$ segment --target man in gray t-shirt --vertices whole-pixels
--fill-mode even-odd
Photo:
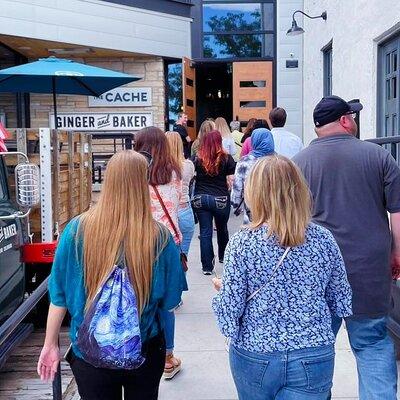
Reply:
[[[322,98],[314,110],[314,121],[318,138],[312,141],[309,147],[297,154],[293,160],[301,169],[309,185],[314,201],[313,221],[329,229],[334,236],[342,252],[353,293],[353,317],[345,319],[351,346],[356,358],[359,377],[359,391],[360,399],[396,399],[397,375],[393,343],[387,333],[386,318],[389,309],[392,272],[390,267],[397,272],[400,262],[400,170],[391,155],[378,145],[362,141],[354,137],[357,127],[352,114],[362,109],[361,103],[348,103],[336,96]],[[341,316],[333,316],[333,328],[336,334],[341,324]],[[389,227],[388,211],[391,217],[392,232]]]

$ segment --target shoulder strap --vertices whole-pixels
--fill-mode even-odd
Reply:
[[[158,190],[156,186],[155,185],[151,185],[154,190],[158,200],[173,229],[176,236],[179,239],[180,236],[176,227],[166,207]]]
[[[287,247],[284,253],[281,257],[278,262],[275,266],[271,273],[270,277],[271,278],[266,280],[268,281],[264,283],[261,287],[256,290],[246,299],[246,303],[248,302],[256,296],[262,289],[266,287],[270,280],[273,276],[277,270],[282,264],[287,255],[291,248],[292,247]]]

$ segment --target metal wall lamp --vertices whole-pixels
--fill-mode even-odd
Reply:
[[[328,19],[327,18],[327,13],[325,10],[321,15],[317,16],[311,16],[307,14],[300,10],[297,10],[293,13],[292,18],[292,24],[291,28],[287,31],[287,36],[292,36],[299,35],[304,33],[304,29],[298,26],[296,21],[295,19],[295,15],[296,13],[300,13],[307,17],[311,19],[316,19],[321,18],[324,20]]]

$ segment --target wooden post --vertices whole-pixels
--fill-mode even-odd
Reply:
[[[22,128],[18,128],[16,131],[17,149],[17,151],[21,152],[27,155],[28,153],[27,148],[27,144],[26,129]]]
[[[74,133],[72,132],[68,132],[68,187],[68,219],[71,219],[73,216],[73,184],[74,162]]]
[[[81,214],[85,209],[85,192],[84,188],[85,172],[85,143],[86,141],[85,134],[81,132],[80,135],[80,158],[79,179],[79,189],[80,197],[79,208]]]
[[[54,230],[57,235],[59,234],[59,215],[60,207],[59,209],[60,202],[60,198],[59,181],[60,173],[59,150],[59,139],[57,130],[53,129],[52,132],[51,142],[52,144],[52,162],[53,172],[52,176],[53,184],[53,220],[55,228]]]
[[[91,203],[92,193],[92,172],[93,174],[92,168],[93,164],[92,155],[92,136],[89,132],[86,137],[87,141],[88,153],[87,162],[88,160],[87,175],[87,182],[88,188],[87,186],[88,194],[88,200],[89,204]]]

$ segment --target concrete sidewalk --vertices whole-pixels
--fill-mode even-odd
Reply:
[[[224,341],[217,328],[214,316],[211,309],[211,299],[215,292],[211,283],[212,276],[204,276],[201,271],[200,254],[197,226],[189,256],[189,270],[188,274],[189,292],[185,293],[183,306],[176,312],[176,349],[175,354],[182,359],[182,371],[171,381],[162,381],[160,389],[160,400],[229,400],[238,399],[235,388],[230,372],[228,360],[228,354],[225,350]],[[336,362],[333,392],[333,399],[350,400],[358,399],[357,376],[355,361],[350,349],[345,330],[343,328],[339,334],[336,346]],[[230,234],[238,230],[242,219],[232,216],[229,224]],[[222,264],[217,264],[216,268],[218,275],[222,275]]]

